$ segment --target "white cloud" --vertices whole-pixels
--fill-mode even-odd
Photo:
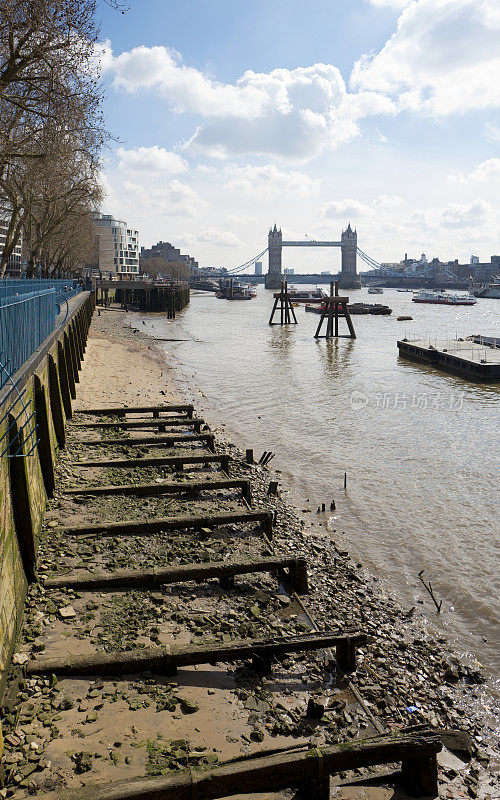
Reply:
[[[320,210],[320,215],[326,219],[330,219],[341,218],[345,219],[349,218],[351,219],[365,216],[369,216],[373,213],[371,208],[361,202],[354,199],[345,199],[338,201],[332,201],[325,204]]]
[[[447,177],[448,182],[463,184],[470,182],[484,181],[496,178],[500,178],[500,158],[493,157],[479,164],[468,174],[463,173],[453,174]]]
[[[479,199],[469,204],[464,204],[450,203],[443,208],[441,215],[441,225],[448,228],[455,228],[459,229],[475,227],[485,222],[491,214],[492,210],[490,204],[483,200]]]
[[[245,153],[272,154],[286,158],[307,159],[349,140],[359,133],[357,120],[368,115],[394,113],[394,103],[390,98],[372,91],[361,91],[355,94],[348,94],[340,71],[333,65],[320,63],[291,70],[281,68],[265,73],[247,71],[231,85],[212,80],[199,70],[184,65],[179,54],[162,46],[141,46],[114,56],[109,41],[100,46],[102,72],[108,75],[114,87],[132,93],[142,90],[151,90],[164,98],[174,112],[195,114],[205,118],[185,147],[190,151],[223,158]]]
[[[230,214],[224,219],[225,224],[230,225],[249,225],[258,222],[258,218],[249,214],[239,213],[234,214]]]
[[[403,199],[398,195],[393,195],[383,194],[374,199],[373,204],[375,206],[383,208],[394,208],[399,206],[403,203]]]
[[[259,166],[252,166],[248,165],[241,167],[231,164],[225,168],[224,173],[228,179],[224,187],[230,191],[239,192],[254,198],[256,202],[263,199],[269,199],[287,194],[302,198],[310,197],[318,192],[320,181],[307,176],[304,172],[279,170],[274,164]]]
[[[482,108],[492,108],[500,106],[500,82],[492,77],[500,74],[500,53],[498,45],[500,33],[500,7],[497,0],[414,0],[402,12],[398,20],[397,29],[379,53],[362,56],[355,64],[350,79],[350,88],[386,94],[394,98],[399,108],[431,114],[437,116]]]
[[[123,184],[123,188],[127,196],[127,203],[140,211],[141,216],[148,217],[154,214],[158,216],[173,216],[196,217],[206,210],[207,205],[192,188],[175,179],[159,186],[151,185],[145,186],[139,183],[126,180]]]
[[[240,247],[244,245],[233,232],[219,230],[214,228],[209,228],[197,234],[185,233],[179,235],[176,240],[183,244],[207,244],[225,248],[234,247]]]
[[[159,175],[170,175],[179,174],[187,171],[188,167],[187,162],[180,156],[176,153],[157,146],[150,147],[141,147],[127,150],[122,147],[118,149],[117,153],[120,159],[119,168],[123,170],[139,172],[149,172]]]

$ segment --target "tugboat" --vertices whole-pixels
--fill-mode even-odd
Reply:
[[[438,290],[428,290],[424,289],[414,293],[411,301],[418,303],[438,304],[447,305],[465,305],[470,306],[476,304],[477,302],[476,298],[470,294],[465,295],[451,294]]]
[[[351,315],[389,315],[392,313],[392,309],[386,305],[376,304],[371,304],[359,302],[359,303],[348,304],[347,307]],[[306,303],[305,307],[305,311],[319,314],[323,313],[325,306]],[[339,316],[343,316],[343,310],[339,307],[338,314]]]
[[[293,286],[288,287],[288,295],[293,304],[300,301],[318,301],[323,299],[328,296],[323,289],[317,287],[313,290],[300,290]]]
[[[371,294],[383,294],[383,289],[380,287],[374,286],[372,286],[368,288],[368,293]]]
[[[218,292],[216,292],[215,296],[220,299],[235,300],[250,300],[256,297],[256,291],[252,288],[248,286],[230,281],[229,284],[222,285]]]

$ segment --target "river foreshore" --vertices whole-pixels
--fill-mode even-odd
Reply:
[[[383,731],[396,732],[415,725],[465,731],[460,743],[462,759],[446,750],[440,756],[440,792],[442,797],[497,797],[498,757],[490,742],[491,727],[473,709],[475,699],[479,708],[483,675],[473,666],[460,663],[443,637],[432,637],[410,610],[401,608],[333,538],[330,532],[279,496],[271,497],[266,493],[271,479],[280,479],[280,472],[244,463],[244,453],[217,430],[217,449],[235,459],[231,475],[251,477],[255,507],[270,509],[277,514],[272,546],[278,553],[293,552],[308,559],[310,591],[303,602],[320,629],[353,626],[369,634],[369,643],[358,652],[358,669],[339,690],[318,658],[286,659],[283,668],[302,671],[302,688],[296,689],[295,680],[275,689],[282,696],[281,707],[271,686],[253,681],[238,668],[224,688],[201,682],[183,688],[182,703],[197,705],[197,713],[167,720],[172,727],[167,738],[187,739],[203,753],[209,743],[220,761],[241,753],[306,741],[317,746],[361,737]],[[104,311],[94,317],[77,396],[76,409],[183,401],[172,362],[139,330],[130,328],[125,313]],[[241,599],[237,591],[224,601],[192,590],[181,591],[179,598],[163,597],[163,602],[178,601],[166,630],[152,630],[144,605],[136,598],[141,613],[132,621],[116,608],[98,636],[97,645],[105,648],[119,639],[116,629],[127,622],[128,630],[122,645],[133,642],[166,641],[174,635],[181,638],[218,632],[224,622],[230,632],[250,623],[260,632],[298,632],[308,621],[300,607],[271,589],[272,579],[262,579]],[[139,726],[132,689],[121,684],[113,691],[126,697],[126,709],[113,705],[110,718],[106,719],[106,696],[101,685],[94,688],[96,713],[83,729],[86,749],[99,751],[102,737],[92,724],[108,725],[119,710],[119,726]],[[83,636],[67,630],[67,622],[54,622],[54,614],[39,609],[45,598],[32,589],[20,653],[33,653],[33,626],[40,625],[51,640],[62,630],[68,647],[89,648]],[[78,551],[65,539],[67,566],[105,558],[105,563],[124,564],[126,559],[157,564],[162,552],[136,541],[122,554],[101,553],[101,543],[83,541]],[[46,789],[78,784],[75,776],[64,761],[64,753],[75,746],[57,735],[43,748],[46,760],[55,759],[60,782],[19,780],[7,788],[6,796],[20,797],[35,792],[37,785]],[[54,540],[49,531],[61,516],[76,519],[79,512],[58,495],[49,512],[47,533],[41,546],[41,573],[49,574],[62,540]],[[59,708],[69,717],[61,723],[77,742],[80,719],[93,713],[92,698],[78,700],[78,688],[60,688],[71,706]],[[306,707],[310,697],[329,697],[334,714],[319,725],[307,720]],[[242,551],[253,556],[263,553],[263,545],[252,538],[231,544],[221,536],[218,546],[223,558]],[[55,602],[62,609],[70,602],[78,618],[89,598],[63,594]],[[35,678],[25,690],[26,695],[45,698],[54,688]],[[60,480],[79,485],[66,453],[59,464]],[[219,706],[228,705],[217,725],[211,717],[210,700],[215,695]],[[113,779],[130,774],[130,764],[115,757]],[[23,736],[29,752],[31,736],[40,748],[41,733],[16,730],[10,736]],[[76,438],[70,438],[71,458],[88,456]],[[88,779],[101,778],[106,774],[100,755]],[[114,513],[130,517],[131,505],[123,501]],[[174,559],[187,555],[188,539],[174,551]],[[215,501],[196,501],[199,509],[213,508]],[[146,740],[158,724],[158,717],[141,738]],[[145,760],[136,759],[135,767],[140,775]],[[104,509],[89,509],[97,520]],[[146,504],[137,502],[140,513],[146,513]],[[445,743],[453,750],[452,739],[444,737]],[[7,732],[8,757],[12,751]],[[161,711],[170,713],[167,702]]]

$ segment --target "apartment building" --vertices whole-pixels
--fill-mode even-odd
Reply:
[[[97,266],[101,272],[106,273],[139,275],[139,232],[133,228],[129,228],[126,222],[116,219],[112,215],[94,214],[92,224],[96,240],[96,254]]]

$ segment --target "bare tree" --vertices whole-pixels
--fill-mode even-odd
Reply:
[[[101,108],[102,95],[94,52],[97,35],[95,20],[95,0],[0,0],[0,207],[8,228],[6,244],[0,258],[0,278],[3,274],[23,227],[29,242],[32,257],[38,258],[42,252],[50,252],[49,237],[57,236],[66,215],[74,215],[77,207],[87,215],[98,194],[99,153],[108,136],[103,123]]]

